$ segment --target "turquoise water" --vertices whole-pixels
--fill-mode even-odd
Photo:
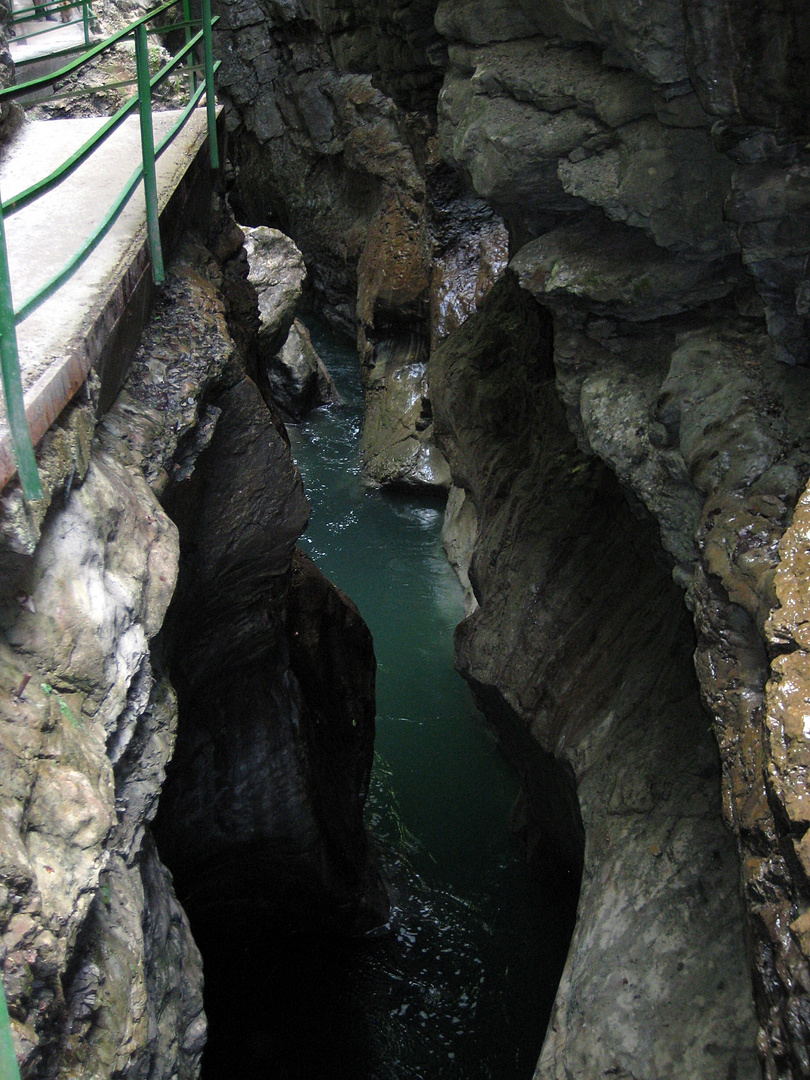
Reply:
[[[518,784],[501,757],[494,738],[453,667],[453,629],[463,616],[460,589],[441,549],[442,499],[393,494],[369,487],[360,474],[358,447],[362,407],[357,354],[316,327],[312,337],[345,402],[321,409],[289,432],[312,508],[310,524],[300,543],[325,574],[354,600],[372,632],[378,664],[377,759],[367,815],[396,904],[393,931],[386,939],[359,945],[300,944],[288,962],[302,980],[302,995],[314,979],[331,988],[315,1012],[316,1044],[297,1034],[291,1054],[264,1074],[271,1077],[346,1077],[355,1080],[430,1080],[441,1078],[518,1080],[532,1077],[570,934],[573,912],[558,900],[552,882],[530,881],[508,826]],[[325,1015],[340,998],[339,1018]]]
[[[316,333],[316,340],[344,399],[344,405],[318,410],[304,423],[289,427],[294,458],[301,469],[311,509],[310,522],[300,544],[324,573],[353,599],[372,633],[377,661],[377,750],[383,773],[389,770],[403,822],[420,840],[412,859],[420,868],[437,867],[449,883],[472,885],[494,869],[509,842],[507,821],[518,790],[516,782],[503,761],[492,736],[453,666],[453,630],[463,616],[460,586],[442,551],[440,536],[444,497],[396,495],[370,487],[362,480],[357,451],[361,419],[361,403],[356,352]]]

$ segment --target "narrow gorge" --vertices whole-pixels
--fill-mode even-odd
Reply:
[[[0,497],[0,966],[22,1080],[192,1080],[235,1076],[530,1080],[796,1080],[810,1076],[810,691],[808,557],[810,550],[810,13],[802,0],[332,0],[216,0],[218,84],[226,160],[203,216],[188,223],[121,392],[102,414],[93,375],[37,449],[47,500],[27,506],[15,482]],[[374,675],[392,615],[371,636],[359,598],[330,581],[300,469],[313,416],[340,417],[345,394],[318,326],[355,348],[363,399],[355,498],[443,515],[443,548],[460,581],[453,658],[519,792],[509,818],[525,881],[546,892],[525,917],[550,931],[540,947],[515,906],[511,932],[539,986],[520,990],[537,1051],[498,1043],[519,1034],[492,1014],[484,1034],[436,989],[436,1015],[461,1025],[470,1055],[406,1053],[357,993],[385,998],[380,965],[402,983],[400,1029],[423,1040],[408,968],[368,959],[417,934],[422,864],[391,858],[379,811],[375,739],[387,743]],[[460,904],[435,907],[461,984],[477,959]],[[480,845],[498,800],[482,790],[467,830]],[[297,982],[263,959],[296,941]],[[439,653],[438,629],[416,630],[414,648]],[[426,663],[396,689],[404,715]],[[360,581],[374,562],[359,551],[345,556]],[[427,741],[416,750],[415,772],[442,753]],[[337,550],[351,551],[338,523],[324,529]],[[294,1012],[310,1012],[296,1048]],[[217,1042],[224,1023],[240,1057]],[[262,1033],[267,1008],[284,1017]],[[435,806],[438,835],[452,814]],[[333,1039],[335,1058],[313,1055]]]

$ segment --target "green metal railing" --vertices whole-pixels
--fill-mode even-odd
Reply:
[[[22,97],[46,87],[53,87],[131,36],[135,45],[137,91],[92,137],[49,176],[0,205],[0,361],[11,440],[24,497],[30,501],[43,497],[25,412],[15,327],[57,291],[89,256],[110,229],[140,183],[144,182],[148,237],[154,281],[159,285],[164,279],[156,177],[156,159],[177,136],[205,94],[211,168],[219,169],[214,78],[217,66],[213,60],[210,0],[202,0],[202,19],[191,20],[188,0],[168,0],[109,38],[97,44],[58,71],[0,91],[0,103]],[[103,219],[81,247],[53,277],[17,307],[13,305],[3,220],[55,187],[87,160],[98,146],[137,109],[140,120],[142,160]],[[191,89],[189,101],[170,130],[155,145],[152,118],[152,91],[181,65],[187,70]],[[163,33],[184,28],[186,43],[155,75],[149,76],[148,33]],[[183,9],[182,22],[147,29],[147,25],[181,4]],[[202,81],[196,86],[199,66],[195,61],[195,51],[202,50]]]
[[[68,3],[63,0],[55,0],[55,2],[36,4],[11,12],[11,24],[14,28],[19,40],[29,41],[57,31],[62,27],[81,24],[83,31],[84,43],[65,47],[59,50],[47,50],[47,55],[58,57],[89,48],[93,22],[93,16],[89,0],[72,0]],[[26,25],[42,21],[44,19],[53,21],[54,25],[39,29],[26,29]],[[41,54],[19,60],[15,64],[16,68],[42,60]],[[75,19],[70,13],[75,11],[79,15]],[[65,14],[69,16],[67,20],[63,19]]]

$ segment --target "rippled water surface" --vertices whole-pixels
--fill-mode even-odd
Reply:
[[[294,456],[301,469],[313,512],[301,544],[330,578],[352,597],[373,633],[378,664],[377,765],[369,803],[368,824],[379,839],[396,895],[399,916],[393,936],[355,954],[349,978],[355,1001],[367,1016],[367,1076],[379,1079],[458,1077],[466,1079],[532,1077],[564,952],[570,916],[540,884],[530,885],[508,823],[518,786],[453,664],[453,629],[463,616],[460,588],[441,548],[442,500],[386,494],[363,483],[358,461],[361,403],[356,352],[315,329],[313,337],[345,400],[342,406],[319,410],[305,423],[291,429]]]
[[[362,943],[305,938],[283,941],[250,924],[240,970],[247,992],[240,1014],[239,1067],[229,1071],[227,1052],[209,1060],[205,1080],[249,1075],[283,1080],[531,1080],[570,932],[572,912],[558,902],[547,882],[530,883],[508,825],[518,786],[453,666],[453,629],[463,616],[460,589],[441,549],[442,499],[386,494],[363,483],[358,460],[361,402],[357,353],[316,328],[312,335],[343,396],[345,404],[317,410],[305,423],[289,427],[292,445],[313,510],[301,545],[327,576],[352,597],[373,633],[377,662],[377,758],[367,814],[396,903],[391,935]]]

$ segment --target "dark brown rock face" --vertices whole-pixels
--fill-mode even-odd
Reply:
[[[473,501],[479,526],[469,573],[480,606],[456,631],[456,663],[499,732],[502,746],[523,776],[528,848],[541,867],[552,854],[583,874],[578,923],[538,1070],[538,1077],[597,1076],[614,1067],[626,1075],[756,1076],[755,1027],[743,942],[735,855],[720,817],[717,752],[703,716],[691,660],[693,640],[679,591],[654,562],[650,524],[633,517],[618,487],[600,462],[582,454],[568,430],[554,389],[549,318],[508,279],[496,286],[482,310],[435,352],[430,368],[439,438],[466,498]]]
[[[185,489],[177,488],[167,503],[181,528],[181,573],[176,600],[168,619],[169,663],[179,692],[181,723],[177,746],[162,800],[158,838],[162,854],[172,868],[181,898],[193,909],[241,907],[248,901],[264,908],[266,918],[328,921],[354,933],[386,921],[385,894],[369,864],[362,815],[373,751],[375,666],[369,633],[350,603],[299,558],[295,588],[290,588],[294,544],[307,522],[308,506],[287,446],[253,382],[235,372],[234,382],[210,401],[221,412],[213,438]],[[322,650],[323,669],[315,663]]]
[[[370,780],[375,722],[375,660],[371,635],[352,601],[326,579],[308,557],[296,549],[293,561],[288,623],[291,668],[304,693],[306,708],[302,715],[302,737],[310,748],[311,794],[332,865],[349,883],[356,882],[344,916],[355,933],[378,929],[387,909],[387,898],[372,864],[368,860],[362,810]]]
[[[809,763],[804,720],[801,555],[806,533],[801,499],[810,471],[806,424],[810,330],[807,122],[808,13],[803,2],[572,0],[440,0],[433,21],[447,52],[436,46],[422,5],[396,10],[390,26],[378,4],[334,3],[327,9],[301,0],[276,19],[272,35],[287,63],[269,95],[231,93],[239,114],[244,177],[258,177],[260,143],[280,149],[275,161],[306,161],[307,185],[274,165],[266,202],[306,231],[305,218],[317,222],[333,287],[331,302],[349,317],[355,292],[368,399],[367,460],[378,479],[397,480],[388,446],[399,443],[411,464],[432,441],[435,410],[455,481],[467,491],[465,528],[480,537],[470,571],[481,608],[459,634],[459,657],[479,695],[508,730],[531,730],[545,752],[563,754],[543,733],[549,715],[562,731],[578,715],[601,716],[596,682],[583,675],[557,696],[558,669],[575,662],[558,651],[592,631],[576,618],[559,643],[541,628],[552,613],[567,627],[580,577],[566,561],[557,575],[572,584],[568,607],[548,589],[529,596],[507,553],[527,567],[535,544],[555,566],[557,546],[579,548],[582,530],[545,535],[528,509],[535,488],[551,501],[552,481],[525,469],[538,422],[522,365],[480,394],[481,364],[465,379],[425,373],[425,355],[474,310],[508,253],[519,284],[552,314],[554,382],[579,450],[602,462],[651,529],[694,617],[699,688],[720,746],[724,816],[734,833],[740,863],[763,1068],[768,1079],[810,1076],[810,958],[807,927],[810,901],[803,788]],[[594,1064],[577,1058],[579,1025],[562,1021],[563,995],[540,1075],[587,1074]],[[428,95],[405,94],[404,65],[426,73],[425,57],[444,65],[436,113],[419,115]],[[604,1066],[639,1078],[659,1067],[622,1055]],[[520,658],[533,653],[535,637],[558,662],[527,674]],[[258,99],[285,119],[264,134],[252,111]],[[590,558],[603,567],[616,539],[606,526]],[[712,1071],[685,1054],[664,1072]],[[480,464],[475,438],[491,423],[493,434]],[[632,593],[654,627],[659,604]],[[420,55],[395,48],[405,26]],[[618,667],[612,661],[603,667],[606,701]],[[358,83],[372,55],[378,66],[371,82]],[[317,98],[293,87],[294,80],[321,88]],[[570,977],[563,994],[582,994],[584,984]],[[488,497],[490,474],[499,478],[499,498]],[[539,621],[524,630],[522,603]],[[508,324],[518,342],[525,313]],[[525,488],[526,503],[502,496]],[[600,919],[593,885],[590,918]]]
[[[768,0],[753,5],[731,0],[721,12],[712,5],[695,0],[686,0],[684,7],[687,28],[686,55],[690,77],[708,113],[771,129],[782,129],[800,136],[806,133],[810,93],[808,89],[808,42],[810,38],[810,14],[800,0],[778,3]]]

